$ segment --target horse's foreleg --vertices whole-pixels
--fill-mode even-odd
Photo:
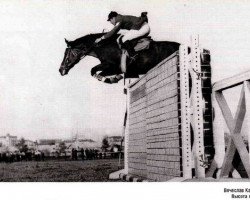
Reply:
[[[110,75],[110,72],[111,71],[107,70],[110,66],[107,64],[101,63],[103,64],[100,64],[96,66],[91,69],[91,74],[92,76],[100,81],[104,82],[105,83],[110,83],[108,84],[116,83],[122,79],[123,77],[123,76],[119,74],[111,77],[105,77]],[[99,72],[101,73],[98,73]]]
[[[104,64],[100,64],[96,66],[91,69],[91,76],[95,76],[93,75],[97,74],[98,71],[103,71],[104,67],[105,67]]]
[[[100,80],[103,81],[105,83],[111,84],[116,83],[118,83],[122,78],[123,80],[123,76],[119,74],[116,75],[111,77],[104,77],[106,76],[105,72],[102,72],[97,75],[100,76],[98,80],[102,79]]]
[[[118,83],[122,78],[123,80],[123,76],[119,74],[117,75],[116,75],[113,77],[105,78],[104,82],[107,83],[111,84],[114,83]]]
[[[102,64],[104,63],[100,64],[96,66],[91,69],[91,76],[92,76],[100,81],[103,81],[103,83],[105,79],[104,75],[102,75],[104,69],[107,68],[107,64]]]

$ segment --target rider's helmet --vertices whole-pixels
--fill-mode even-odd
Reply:
[[[108,20],[106,21],[110,21],[112,18],[117,16],[119,14],[117,12],[113,11],[111,11],[108,16]]]

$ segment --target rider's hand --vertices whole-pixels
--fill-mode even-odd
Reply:
[[[97,38],[95,41],[95,43],[98,43],[104,39],[102,36],[101,38]]]

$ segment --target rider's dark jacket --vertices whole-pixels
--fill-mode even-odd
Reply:
[[[104,35],[104,39],[106,39],[110,37],[116,33],[121,29],[132,30],[139,30],[145,22],[148,22],[148,18],[147,18],[146,14],[142,13],[141,17],[137,17],[128,15],[122,15],[118,14],[116,17],[116,23],[117,25],[110,31]]]

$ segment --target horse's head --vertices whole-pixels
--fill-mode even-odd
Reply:
[[[67,74],[68,74],[69,70],[74,67],[74,65],[78,63],[80,60],[82,55],[82,51],[81,50],[77,48],[72,46],[71,42],[70,42],[65,39],[65,41],[67,45],[67,47],[64,54],[64,57],[59,70],[60,74],[63,76]]]
[[[99,33],[95,34],[92,34],[86,35],[73,41],[67,41],[65,38],[65,41],[67,45],[62,63],[61,64],[59,71],[62,76],[68,74],[69,70],[75,66],[81,59],[87,55],[91,55],[95,57],[99,58],[96,53],[95,51],[99,48],[103,47],[107,44],[109,44],[112,42],[116,44],[116,38],[118,37],[113,37],[100,45],[97,45],[95,42],[97,38],[99,38],[105,34],[106,33]],[[104,51],[99,51],[100,54],[100,52],[104,54],[108,51],[102,52]]]

